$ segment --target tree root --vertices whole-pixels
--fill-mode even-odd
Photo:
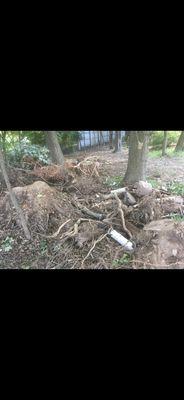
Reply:
[[[118,206],[118,211],[120,215],[123,229],[125,233],[127,233],[130,239],[132,239],[132,235],[130,231],[127,228],[125,222],[124,213],[122,209],[122,205],[121,201],[118,196],[117,193],[114,193],[114,196],[117,202]]]

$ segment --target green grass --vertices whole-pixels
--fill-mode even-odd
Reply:
[[[112,264],[114,266],[118,266],[125,265],[129,264],[131,260],[131,256],[128,254],[124,254],[123,257],[122,257],[119,259],[114,260]]]
[[[122,184],[123,177],[121,176],[116,176],[112,177],[107,177],[104,183],[107,187],[111,188],[112,187],[116,189],[117,188],[121,186]]]
[[[177,222],[181,222],[184,221],[184,216],[182,215],[173,215],[175,214],[171,215],[173,214],[169,215],[171,216],[171,219]]]
[[[160,188],[161,185],[160,184],[157,180],[153,179],[149,179],[148,177],[147,182],[151,184],[154,189],[156,189]]]
[[[175,152],[175,148],[171,147],[169,148],[167,148],[166,154],[171,157],[184,157],[184,151]],[[149,154],[149,158],[158,158],[162,157],[162,150],[150,150]]]
[[[172,182],[167,185],[169,191],[174,194],[184,196],[184,183],[178,182]]]

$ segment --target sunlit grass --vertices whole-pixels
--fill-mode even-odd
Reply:
[[[167,155],[171,157],[184,157],[184,151],[175,152],[175,148],[171,147],[169,149],[168,147],[166,151],[166,155]],[[158,158],[162,157],[162,150],[150,150],[149,153],[149,158]]]
[[[182,196],[184,196],[184,183],[178,182],[172,182],[167,185],[169,191],[174,194]]]
[[[147,182],[151,184],[154,189],[156,189],[160,188],[161,184],[155,179],[148,178],[147,181]]]

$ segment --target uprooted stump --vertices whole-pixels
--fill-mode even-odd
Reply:
[[[137,242],[137,249],[135,253],[135,257],[134,262],[135,267],[156,268],[184,268],[184,222],[177,222],[167,219],[163,220],[153,221],[145,226],[142,232],[138,235]]]
[[[37,178],[45,180],[46,182],[57,183],[70,183],[74,179],[74,175],[72,174],[71,170],[67,169],[66,164],[65,166],[55,165],[48,165],[50,166],[46,166],[39,168],[35,168],[30,174],[37,177]]]
[[[21,207],[27,222],[35,230],[40,230],[44,232],[48,231],[48,226],[51,219],[54,226],[58,226],[58,222],[66,221],[66,214],[69,218],[71,211],[71,205],[69,205],[66,195],[62,193],[62,197],[54,188],[52,188],[44,182],[40,181],[36,181],[36,182],[30,185],[21,187],[16,187],[12,189],[15,194],[19,204]],[[14,218],[14,216],[17,221],[17,217],[13,212],[9,194],[7,194],[4,198],[1,203],[1,213],[3,210],[6,212],[7,218]]]
[[[64,165],[56,165],[52,164],[52,165],[35,168],[29,174],[35,176],[38,178],[45,180],[46,182],[57,183],[61,182],[62,183],[70,183],[75,180],[78,175],[95,177],[99,177],[99,162],[92,160],[88,159],[88,158],[78,163],[74,161],[66,161]]]

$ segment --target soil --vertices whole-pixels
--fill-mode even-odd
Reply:
[[[68,157],[68,174],[64,176],[53,168],[49,170],[36,168],[34,173],[20,169],[11,169],[11,183],[25,215],[32,237],[31,242],[25,239],[17,216],[11,205],[9,197],[2,179],[0,179],[0,268],[43,269],[85,269],[160,268],[184,268],[184,248],[182,239],[184,234],[184,223],[167,219],[167,214],[173,212],[183,213],[182,198],[170,199],[168,195],[155,190],[152,194],[141,199],[136,198],[137,206],[123,207],[127,231],[130,231],[135,248],[134,254],[127,254],[122,247],[108,235],[111,226],[129,240],[128,234],[124,231],[119,213],[116,199],[106,199],[105,195],[109,194],[111,189],[115,189],[114,182],[120,183],[126,170],[128,155],[128,149],[123,149],[122,153],[113,153],[108,148],[102,151],[77,153],[72,156]],[[180,157],[165,157],[158,159],[149,159],[148,166],[148,178],[157,180],[160,185],[165,186],[172,180],[179,182],[184,182],[184,159]],[[105,216],[104,220],[96,219],[86,213],[86,208],[96,214]]]

